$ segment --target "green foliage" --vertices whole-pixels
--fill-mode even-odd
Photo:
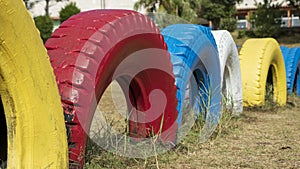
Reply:
[[[284,0],[288,3],[286,4],[290,4],[288,5],[294,7],[299,8],[300,4],[300,0]]]
[[[60,21],[63,22],[72,16],[76,14],[80,13],[80,9],[77,7],[75,2],[72,2],[70,3],[63,8],[59,13],[60,17]]]
[[[140,9],[142,7],[147,8],[145,9],[149,12],[154,12],[159,11],[157,12],[165,13],[176,16],[180,17],[190,22],[194,22],[192,21],[197,17],[197,13],[201,10],[200,9],[201,0],[166,0],[162,1],[154,0],[140,0],[135,3],[134,8],[136,10]],[[158,4],[157,6],[155,5]],[[157,8],[158,5],[158,10]]]
[[[264,2],[262,5],[261,3],[257,4],[257,11],[252,13],[251,20],[254,24],[254,28],[253,31],[256,37],[276,37],[279,35],[280,31],[281,19],[280,20],[281,14],[281,12],[279,8],[280,8],[281,4],[270,4],[275,0],[264,0]]]
[[[239,30],[238,33],[237,39],[241,39],[245,37],[245,31],[243,30]]]
[[[233,32],[236,28],[236,26],[237,20],[234,18],[222,18],[221,22],[220,23],[220,29],[228,30],[229,32]]]
[[[215,3],[209,0],[203,0],[202,9],[201,13],[204,18],[208,20],[212,21],[214,30],[219,28],[221,18],[225,16],[225,14],[224,10],[225,6],[221,4]]]
[[[236,26],[236,22],[234,18],[236,13],[235,4],[241,0],[181,0],[139,0],[134,4],[134,9],[137,10],[143,7],[149,12],[157,12],[155,11],[166,13],[172,15],[178,16],[190,22],[194,23],[198,23],[203,18],[212,21],[214,29],[225,28],[233,32]],[[221,24],[221,18],[224,18],[224,20]],[[157,10],[157,6],[159,7]]]
[[[236,12],[235,4],[241,0],[225,0],[227,1],[221,0],[202,0],[200,16],[202,16],[206,19],[212,21],[214,30],[215,29],[228,29],[229,31],[233,31],[236,27],[236,20],[234,19]],[[222,22],[221,24],[221,20],[223,20]]]
[[[146,8],[147,12],[153,12],[157,10],[155,5],[160,2],[157,0],[140,0],[138,1],[134,4],[134,9],[137,10],[142,7]]]
[[[255,36],[254,32],[251,30],[239,30],[238,33],[237,39],[241,39],[245,37],[252,38],[256,37]]]
[[[53,23],[51,19],[48,15],[44,15],[46,16],[38,16],[34,18],[35,24],[37,28],[40,32],[40,35],[43,41],[43,42],[47,42],[45,41],[51,36],[53,28]]]

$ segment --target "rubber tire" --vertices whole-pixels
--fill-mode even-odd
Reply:
[[[286,80],[284,62],[280,49],[279,45],[275,39],[269,38],[262,38],[260,39],[248,39],[243,45],[240,52],[240,60],[242,80],[243,92],[243,102],[244,106],[261,106],[265,104],[265,96],[266,92],[265,90],[268,73],[270,67],[273,66],[272,73],[273,85],[274,93],[273,100],[280,105],[285,105],[287,97],[286,84]]]
[[[296,77],[295,84],[295,89],[297,96],[299,96],[300,98],[300,63],[298,63],[297,69],[295,77]]]
[[[200,25],[197,25],[197,26],[206,36],[209,40],[211,44],[216,51],[217,53],[218,51],[218,47],[216,42],[216,38],[215,40],[214,36],[212,32],[212,29],[209,27],[204,26]]]
[[[57,86],[55,82],[55,77],[42,41],[31,17],[21,0],[2,0],[0,4],[1,9],[0,14],[0,24],[1,22],[0,32],[0,92],[7,124],[8,147],[7,152],[7,168],[14,168],[18,169],[29,168],[68,168],[68,154],[66,130],[64,124],[64,118]]]
[[[241,74],[239,58],[238,53],[235,42],[234,41],[231,35],[228,31],[224,30],[220,30],[218,31],[212,31],[215,40],[218,47],[219,59],[220,57],[221,76],[222,82],[221,82],[223,94],[223,97],[225,97],[226,103],[225,103],[227,107],[228,108],[232,109],[233,114],[237,116],[242,113],[243,109],[242,93],[242,89]]]
[[[155,61],[155,64],[162,64],[167,72],[163,72],[159,70],[151,69],[144,71],[135,76],[131,83],[133,91],[130,97],[131,101],[135,101],[139,110],[146,110],[150,103],[148,101],[150,92],[154,89],[159,89],[165,93],[167,98],[167,104],[165,108],[163,126],[162,131],[170,130],[169,137],[164,140],[174,142],[176,136],[177,126],[176,122],[177,114],[176,108],[177,104],[175,83],[170,56],[167,51],[167,47],[159,30],[149,18],[137,12],[125,10],[96,10],[78,14],[72,17],[62,24],[53,34],[46,44],[53,68],[55,73],[61,96],[61,100],[63,105],[67,129],[69,134],[70,168],[82,168],[87,141],[87,136],[85,131],[89,131],[94,113],[97,105],[103,93],[109,84],[114,80],[112,76],[118,65],[132,53],[141,50],[154,48],[164,50],[166,54],[155,59],[155,56],[148,57],[144,62],[151,62]],[[130,132],[142,137],[146,137],[145,133],[153,128],[156,134],[160,128],[161,116],[148,124],[130,122]],[[126,68],[130,71],[142,66],[142,63],[134,63]],[[92,102],[95,95],[97,102]],[[98,39],[93,36],[96,32]],[[150,116],[154,112],[148,112]],[[81,62],[76,62],[79,58]],[[122,88],[122,83],[118,81]],[[129,111],[133,108],[129,106]]]
[[[221,92],[220,85],[221,81],[220,70],[220,61],[218,55],[217,48],[211,33],[207,28],[198,25],[188,24],[176,24],[167,27],[162,30],[162,33],[168,46],[173,66],[177,91],[178,107],[177,105],[178,117],[177,122],[180,128],[182,122],[183,112],[187,112],[183,109],[190,107],[183,104],[191,104],[197,116],[201,113],[206,113],[206,122],[202,131],[202,137],[200,141],[206,141],[206,139],[210,137],[218,123],[220,117],[221,107]],[[190,90],[188,84],[192,77],[203,77],[202,81],[198,80],[202,78],[197,78],[196,82],[198,86],[194,87],[192,82]],[[207,112],[203,112],[202,103],[206,104],[208,101],[210,105]],[[214,89],[211,94],[205,93],[209,87],[209,89]],[[186,95],[186,89],[191,91],[191,95]],[[203,94],[202,88],[206,88]],[[185,102],[186,98],[190,102]]]
[[[295,89],[297,95],[300,96],[300,85],[299,81],[300,81],[298,77],[299,77],[300,63],[300,48],[296,47],[292,48],[288,48],[283,46],[281,46],[282,56],[283,54],[285,66],[286,71],[287,89],[290,94],[294,92]]]

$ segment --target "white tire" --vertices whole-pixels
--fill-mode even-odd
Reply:
[[[226,107],[232,109],[234,115],[238,115],[243,112],[242,90],[241,73],[240,69],[240,65],[237,48],[233,39],[229,32],[225,30],[220,30],[216,31],[212,31],[212,33],[214,37],[217,44],[219,54],[220,62],[221,74],[222,82],[221,84],[223,96],[225,97],[225,101]]]

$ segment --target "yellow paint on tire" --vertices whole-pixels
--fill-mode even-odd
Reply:
[[[4,107],[8,130],[8,152],[7,167],[21,169],[30,168],[34,169],[45,168],[58,168],[60,169],[68,167],[68,154],[66,133],[63,116],[63,112],[55,79],[46,51],[35,27],[32,19],[21,0],[0,0],[0,62],[0,93]]]
[[[272,67],[272,71],[273,87],[274,91],[273,100],[280,105],[285,105],[286,103],[287,92],[286,91],[286,82],[284,62],[280,49],[279,45],[275,39],[269,38],[263,38],[261,39],[250,39],[245,42],[240,52],[240,64],[241,68],[242,80],[243,102],[244,106],[251,106],[264,105],[265,101],[266,89],[265,90],[269,68]]]

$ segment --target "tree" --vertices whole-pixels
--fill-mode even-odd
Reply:
[[[203,0],[201,13],[199,14],[202,16],[206,19],[212,21],[213,27],[214,29],[218,29],[220,25],[221,17],[222,19],[225,15],[225,11],[224,13],[225,7],[225,6],[221,4],[212,2],[213,1],[207,0]]]
[[[134,5],[134,9],[137,10],[142,7],[146,8],[147,12],[153,12],[157,11],[156,7],[156,3],[157,5],[159,2],[159,6],[162,5],[160,1],[156,0],[141,0],[137,1]]]
[[[23,0],[25,4],[27,9],[29,9],[33,8],[34,5],[39,2],[44,1],[42,0]],[[45,6],[45,14],[48,15],[49,15],[49,9],[51,6],[50,7],[50,2],[55,1],[53,2],[65,1],[63,0],[45,0],[46,5]],[[67,1],[69,0],[64,0]]]
[[[63,22],[72,16],[76,14],[80,13],[80,9],[76,6],[76,3],[72,2],[71,2],[62,9],[61,10],[59,13],[60,17],[60,21]]]
[[[202,0],[140,0],[135,3],[134,8],[136,10],[141,9],[139,8],[144,7],[147,11],[148,12],[159,12],[166,13],[168,14],[177,16],[187,20],[188,21],[192,22],[196,16],[197,18],[197,12],[200,6],[200,1]]]
[[[300,0],[287,0],[285,1],[289,4],[287,5],[294,7],[299,8],[300,4]]]
[[[166,1],[161,1],[160,10],[158,11],[163,12],[180,17],[190,22],[192,22],[197,15],[195,8],[197,3],[194,2],[199,1],[198,5],[201,2],[198,0],[170,0]]]
[[[277,37],[280,31],[281,19],[281,14],[280,8],[281,4],[277,3],[272,3],[276,1],[274,0],[264,0],[263,4],[261,3],[256,4],[257,8],[256,12],[253,12],[251,19],[254,24],[254,28],[253,30],[256,37]]]
[[[220,22],[220,29],[227,30],[230,32],[232,32],[236,29],[237,19],[236,19],[233,17],[230,17],[226,18],[222,18],[222,20]]]
[[[47,42],[45,41],[51,36],[53,28],[53,23],[51,19],[48,15],[44,15],[46,16],[38,16],[34,18],[35,24],[37,28],[40,32],[40,35],[43,41],[43,42]]]
[[[201,8],[201,12],[197,15],[203,16],[204,18],[209,20],[212,21],[213,27],[215,29],[224,28],[222,29],[230,27],[231,28],[235,27],[236,23],[236,21],[234,18],[236,13],[236,9],[235,7],[236,3],[242,1],[240,0],[202,0]],[[222,23],[221,21],[222,19]]]

